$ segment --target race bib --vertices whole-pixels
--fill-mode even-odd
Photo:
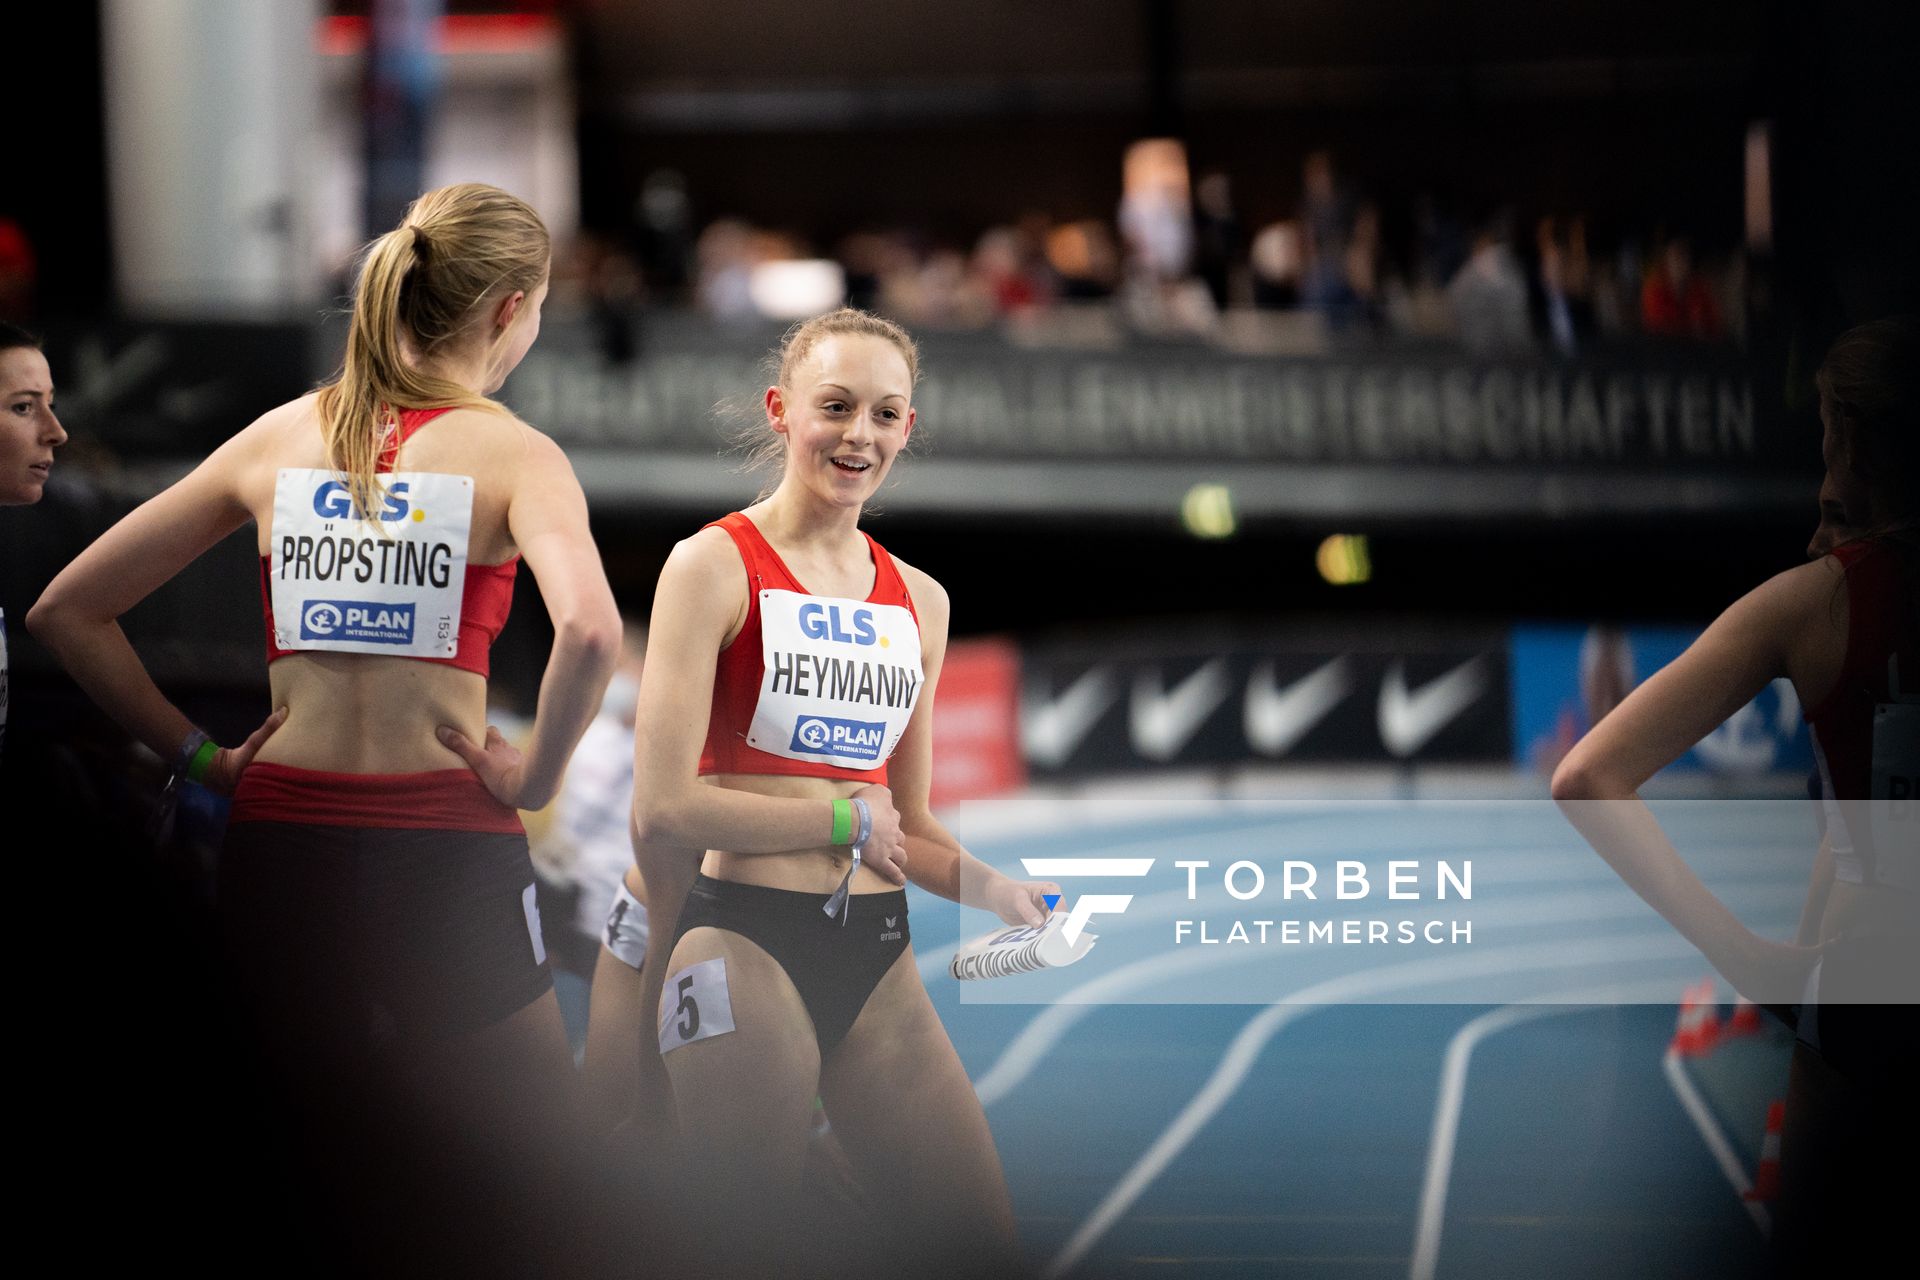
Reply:
[[[905,607],[768,589],[759,593],[764,668],[761,689],[747,738],[750,747],[783,757],[864,771],[877,768],[892,755],[909,722],[923,678],[919,632],[912,613]]]
[[[717,957],[688,966],[673,974],[664,987],[659,1008],[658,1036],[660,1052],[664,1054],[683,1045],[735,1031],[724,957]]]
[[[275,493],[270,572],[275,642],[280,649],[383,654],[441,659],[457,656],[474,486],[471,477],[407,471],[383,476],[387,488],[380,510],[367,519],[355,510],[349,489],[334,472],[315,469],[281,469]]]
[[[1875,853],[1875,880],[1884,885],[1909,890],[1920,890],[1920,702],[1904,701],[1877,705],[1874,714],[1869,806]]]

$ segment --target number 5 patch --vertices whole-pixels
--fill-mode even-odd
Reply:
[[[687,1043],[735,1031],[728,990],[724,956],[687,966],[669,977],[662,993],[658,1030],[660,1051],[663,1055]]]

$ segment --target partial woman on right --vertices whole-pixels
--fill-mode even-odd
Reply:
[[[1798,1037],[1792,1062],[1772,1241],[1782,1275],[1843,1275],[1910,1251],[1912,1166],[1919,1148],[1920,1025],[1913,993],[1920,980],[1920,827],[1911,802],[1920,783],[1920,324],[1905,316],[1857,326],[1836,339],[1817,376],[1830,492],[1853,496],[1862,533],[1814,561],[1773,577],[1727,608],[1685,653],[1634,691],[1573,748],[1556,771],[1551,788],[1571,821],[1628,885],[1698,947],[1742,995],[1771,1006],[1795,1006]],[[1802,946],[1760,937],[1745,925],[1691,871],[1636,793],[1641,785],[1777,678],[1790,679],[1812,726],[1832,847],[1832,881]]]

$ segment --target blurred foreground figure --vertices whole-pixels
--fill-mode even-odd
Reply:
[[[1920,1123],[1908,1093],[1920,1064],[1915,988],[1920,979],[1920,825],[1912,801],[1920,775],[1920,481],[1920,326],[1905,318],[1859,326],[1837,339],[1818,375],[1831,492],[1857,495],[1863,532],[1815,561],[1779,575],[1735,603],[1678,659],[1635,691],[1571,751],[1556,773],[1552,791],[1578,829],[1629,884],[1705,954],[1739,991],[1759,1003],[1799,1007],[1773,1241],[1782,1275],[1837,1275],[1890,1256],[1906,1240],[1911,1157]],[[1814,730],[1833,877],[1808,946],[1771,941],[1749,931],[1691,872],[1635,793],[1641,784],[1776,677],[1791,679]]]

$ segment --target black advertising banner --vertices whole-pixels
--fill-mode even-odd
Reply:
[[[1458,635],[1384,649],[1360,636],[1344,645],[1321,636],[1299,642],[1252,642],[1213,652],[1116,650],[1075,643],[1029,647],[1024,654],[1021,739],[1028,767],[1040,777],[1257,762],[1504,762],[1512,758],[1505,636],[1491,631],[1483,635]]]

